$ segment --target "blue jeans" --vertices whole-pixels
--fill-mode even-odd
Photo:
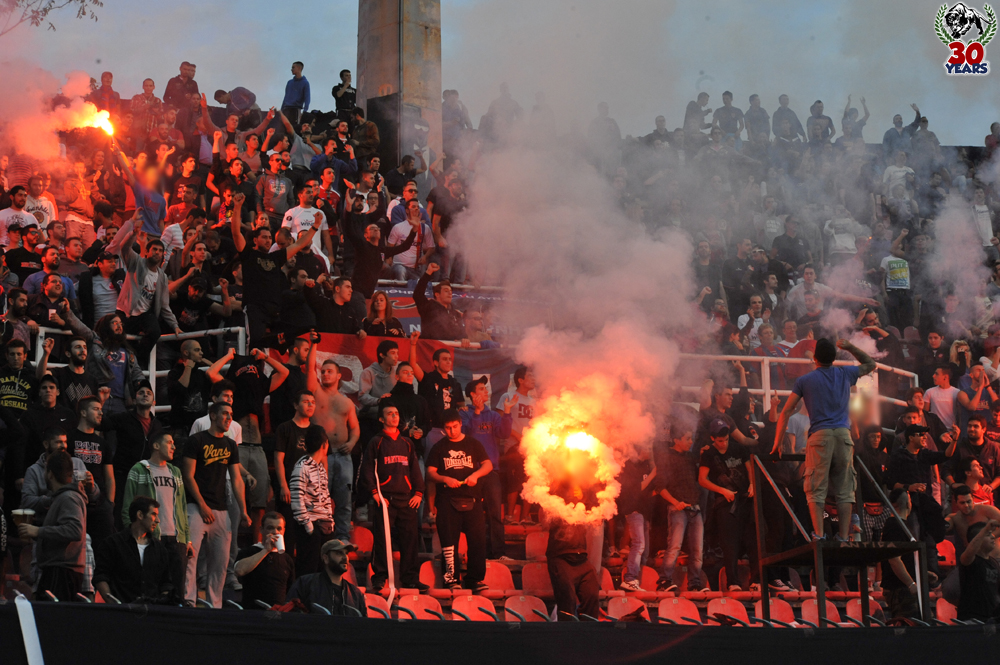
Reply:
[[[624,581],[635,581],[641,579],[641,570],[648,558],[650,524],[640,512],[632,512],[626,516],[626,523],[630,536],[630,549],[625,572],[623,576]]]
[[[348,541],[351,529],[353,469],[353,462],[350,454],[331,453],[328,457],[329,479],[329,487],[334,506],[334,538]]]
[[[681,510],[670,508],[668,513],[669,533],[669,542],[664,559],[661,574],[661,580],[673,582],[672,578],[678,557],[683,545],[688,554],[688,580],[687,584],[689,590],[698,590],[704,587],[704,583],[702,571],[704,523],[701,511]]]

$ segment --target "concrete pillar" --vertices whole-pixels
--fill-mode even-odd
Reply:
[[[441,152],[441,69],[440,0],[359,0],[358,60],[357,69],[357,102],[379,127],[382,138],[380,149],[383,171],[396,166],[401,155],[422,153],[428,165]],[[398,133],[388,125],[394,122],[400,127]]]

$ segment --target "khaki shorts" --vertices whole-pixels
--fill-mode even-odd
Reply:
[[[856,476],[853,464],[854,443],[847,428],[819,430],[808,437],[805,458],[803,487],[809,503],[824,504],[828,495],[834,496],[837,503],[855,503]]]
[[[257,445],[245,443],[239,446],[240,463],[257,481],[253,491],[246,487],[246,500],[247,508],[266,508],[268,499],[269,487],[269,476],[266,456],[261,445]]]

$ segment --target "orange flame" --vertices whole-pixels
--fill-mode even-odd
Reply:
[[[89,119],[85,120],[85,126],[101,129],[111,136],[114,136],[114,128],[110,120],[110,115],[108,111],[100,110],[102,111],[96,111]]]
[[[617,513],[616,499],[620,492],[620,485],[615,478],[621,470],[613,448],[587,432],[589,416],[595,412],[591,403],[597,396],[586,391],[564,390],[560,395],[548,397],[539,404],[540,415],[533,419],[523,434],[521,444],[527,478],[522,495],[528,501],[539,504],[546,514],[558,517],[571,524],[593,523],[609,519]],[[568,492],[558,490],[567,486],[574,488]]]

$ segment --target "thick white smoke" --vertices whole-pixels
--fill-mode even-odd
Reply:
[[[673,375],[680,359],[677,338],[699,325],[689,302],[691,243],[680,233],[668,232],[651,237],[643,225],[628,218],[614,205],[611,187],[588,166],[567,154],[511,149],[482,158],[470,196],[470,209],[458,220],[454,237],[478,275],[505,284],[505,301],[497,318],[529,326],[516,346],[516,360],[533,367],[543,397],[536,406],[536,435],[541,438],[586,432],[609,448],[593,453],[599,464],[621,464],[640,448],[649,446],[656,434],[657,420],[670,401]],[[560,506],[543,501],[552,477],[532,472],[532,457],[529,449],[527,496],[572,521],[586,521],[613,516],[617,485],[607,488],[601,508],[589,513],[578,507],[560,511]],[[523,447],[542,442],[528,433]]]

